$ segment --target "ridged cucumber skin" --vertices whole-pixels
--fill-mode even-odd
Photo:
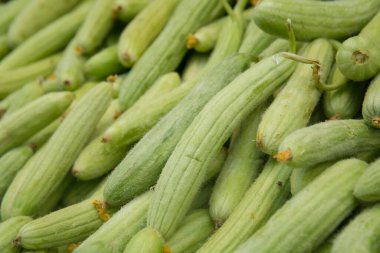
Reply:
[[[149,4],[154,0],[116,0],[114,1],[113,12],[114,16],[118,19],[126,23],[130,21]]]
[[[61,16],[65,14],[75,7],[81,0],[68,0],[64,1],[60,0],[35,0],[29,2],[22,10],[13,21],[10,26],[8,32],[8,40],[10,44],[14,47],[19,45],[41,29],[48,25]]]
[[[339,89],[332,91],[328,91],[324,92],[323,97],[323,104],[324,112],[327,118],[332,119],[351,119],[359,112],[362,105],[364,94],[366,88],[365,84],[361,83],[355,83],[347,79],[340,71],[335,65],[331,71],[328,83],[331,84],[342,84],[346,83],[346,85]]]
[[[53,134],[58,128],[61,123],[61,118],[59,118],[57,119],[38,132],[26,141],[24,144],[29,146],[34,149],[32,150],[37,150],[41,148],[50,138]]]
[[[192,53],[189,58],[186,62],[184,69],[181,75],[183,81],[188,81],[194,78],[201,73],[202,69],[206,66],[209,56],[209,54],[196,53]]]
[[[164,241],[159,232],[154,229],[150,228],[144,228],[144,229],[140,231],[130,240],[125,249],[123,253],[163,253],[164,247]],[[140,243],[144,241],[147,243]]]
[[[144,8],[126,27],[120,36],[118,44],[118,60],[126,67],[130,67],[134,65],[164,28],[171,16],[175,8],[180,1],[178,0],[155,0]]]
[[[0,74],[0,100],[23,86],[27,83],[39,77],[45,76],[51,73],[55,68],[57,64],[60,60],[62,56],[61,54],[57,54],[27,65],[8,71],[2,71]]]
[[[74,94],[67,92],[57,92],[55,93],[51,93],[41,97],[32,102],[27,106],[22,108],[9,116],[4,118],[0,123],[0,154],[3,154],[7,151],[21,144],[55,119],[59,117],[66,109],[70,105],[74,98]]]
[[[123,65],[119,62],[117,52],[117,45],[113,45],[100,51],[87,60],[84,66],[85,73],[91,77],[98,78],[102,78],[106,77],[110,75],[121,73],[125,69]]]
[[[279,161],[285,162],[291,166],[297,168],[304,168],[311,167],[319,163],[336,160],[342,158],[349,157],[360,152],[369,151],[378,149],[380,142],[380,132],[366,125],[363,120],[339,120],[337,121],[328,121],[320,123],[304,128],[297,130],[286,137],[281,144],[279,148],[279,152],[276,156]]]
[[[122,253],[129,240],[139,231],[145,226],[146,222],[147,211],[152,197],[153,191],[148,191],[133,200],[120,209],[118,212],[113,215],[111,219],[104,224],[93,234],[84,241],[74,252],[77,253]]]
[[[22,214],[34,215],[44,203],[62,180],[65,174],[67,173],[94,130],[97,123],[108,106],[111,100],[112,86],[110,83],[101,83],[86,94],[79,100],[68,114],[62,123],[49,140],[43,151],[36,154],[37,158],[26,164],[22,172],[18,174],[5,195],[2,205],[2,217],[5,219]]]
[[[209,204],[209,200],[211,195],[214,184],[214,183],[212,180],[211,182],[205,183],[205,184],[202,188],[197,194],[189,210],[189,212],[191,212],[198,209],[204,208],[208,208]]]
[[[6,35],[0,35],[0,60],[4,57],[10,52],[11,52],[12,48],[9,46]]]
[[[186,38],[190,32],[193,32],[207,21],[210,14],[219,4],[219,0],[202,1],[204,0],[183,0],[176,8],[164,29],[147,50],[129,73],[127,77],[121,85],[119,98],[123,108],[125,109],[131,106],[153,83],[160,75],[174,70],[178,65],[186,53]]]
[[[278,38],[277,38],[270,44],[265,48],[264,48],[258,56],[259,59],[262,59],[267,57],[272,56],[280,52],[284,52],[289,51],[289,41],[284,39]],[[298,41],[296,45],[297,45],[297,48],[299,48],[299,52],[302,52],[303,48],[303,46],[307,43],[303,43]]]
[[[356,34],[367,24],[380,8],[380,2],[363,0],[331,1],[320,1],[286,0],[270,0],[261,2],[255,7],[254,19],[257,25],[264,31],[274,35],[287,38],[287,29],[284,23],[289,18],[292,22],[293,29],[298,40],[311,40],[322,37],[332,39],[344,39]],[[333,13],[339,13],[339,15],[330,15]]]
[[[379,104],[378,99],[380,96],[380,74],[379,74],[372,80],[365,94],[364,100],[363,102],[362,113],[364,121],[371,127],[380,128],[380,102]]]
[[[21,11],[27,4],[30,0],[16,0],[7,3],[3,5],[0,11],[0,34],[6,33],[8,30],[10,25],[14,19]]]
[[[380,46],[378,45],[380,42],[378,28],[380,24],[380,15],[378,12],[372,19],[360,32],[357,36],[350,38],[343,42],[337,53],[336,59],[339,68],[345,76],[354,81],[364,81],[369,79],[376,75],[380,70]]]
[[[377,238],[379,238],[380,234],[380,224],[379,220],[380,214],[380,203],[371,207],[369,207],[363,210],[349,222],[349,224],[345,227],[342,230],[337,236],[333,243],[331,253],[366,253],[377,252],[380,246]]]
[[[65,207],[76,204],[86,199],[97,187],[100,183],[101,182],[100,178],[95,180],[85,181],[81,181],[77,180],[72,182],[70,186],[68,188],[63,197],[61,202],[64,207]]]
[[[293,74],[288,81],[285,86],[276,97],[264,114],[262,120],[259,125],[256,138],[257,144],[262,151],[268,154],[273,155],[277,153],[281,141],[288,135],[298,129],[306,126],[321,96],[321,92],[317,89],[313,75],[313,71],[309,64],[298,63],[297,67]],[[334,50],[330,43],[324,39],[318,39],[309,44],[302,55],[307,58],[318,60],[321,65],[321,81],[326,82],[333,60],[333,56]]]
[[[105,112],[102,117],[99,121],[94,132],[91,137],[92,140],[100,135],[110,126],[118,119],[121,113],[120,107],[117,99],[113,99]]]
[[[218,175],[210,201],[210,214],[217,225],[222,225],[238,204],[253,181],[257,176],[264,162],[264,155],[256,146],[255,138],[257,129],[263,113],[266,108],[265,104],[249,114],[242,123],[234,132],[231,139],[231,143],[228,152],[228,157],[219,176]]]
[[[170,252],[175,253],[195,252],[206,240],[211,234],[214,230],[214,225],[210,216],[207,209],[200,209],[202,210],[197,210],[188,215],[184,220],[181,225],[172,237],[167,241],[166,245],[168,245],[170,249]]]
[[[79,48],[81,53],[86,54],[90,54],[94,52],[100,45],[112,29],[114,22],[114,18],[112,14],[112,9],[114,0],[95,0],[84,21],[76,35],[76,44]]]
[[[0,223],[0,231],[1,235],[0,242],[0,248],[2,253],[16,253],[20,252],[20,248],[13,244],[13,241],[16,239],[18,231],[20,230],[23,225],[28,223],[32,220],[30,217],[24,216],[17,216],[19,217],[14,217],[6,221],[4,221]]]
[[[28,146],[23,146],[16,148],[9,151],[0,157],[0,201],[8,188],[16,174],[23,166],[33,154],[32,148]]]
[[[369,166],[362,176],[360,178],[357,183],[355,187],[354,194],[357,198],[363,201],[370,202],[375,202],[380,200],[380,172],[379,168],[380,164],[380,160],[378,159],[369,165]]]
[[[162,169],[173,150],[186,129],[205,104],[219,91],[224,87],[238,75],[248,67],[249,61],[248,57],[242,54],[230,57],[216,66],[197,82],[195,82],[195,86],[185,98],[156,124],[134,147],[117,167],[110,176],[106,185],[104,194],[107,202],[112,205],[121,205],[136,196],[147,190],[156,183]],[[179,89],[187,87],[181,85]]]
[[[220,227],[196,253],[232,253],[239,245],[245,241],[263,225],[264,225],[274,212],[284,204],[290,194],[289,183],[289,179],[292,169],[281,163],[277,163],[274,159],[270,158],[266,164],[262,172],[252,185],[238,205],[231,214],[222,227]]]
[[[290,253],[310,252],[318,247],[350,213],[354,210],[358,203],[352,194],[356,182],[367,166],[367,163],[356,159],[349,159],[337,162],[290,200],[274,214],[262,228],[255,233],[244,243],[233,252],[238,253],[245,253],[253,251],[263,253],[275,253],[279,252],[284,253]]]
[[[61,49],[65,47],[77,31],[89,10],[92,5],[92,1],[85,1],[69,13],[63,16],[36,33],[5,57],[0,64],[0,71],[8,70],[23,66],[48,56],[57,52]],[[60,36],[57,36],[57,31],[60,31]],[[39,47],[39,51],[35,49]]]
[[[207,167],[212,158],[231,134],[234,128],[251,112],[268,99],[275,89],[290,76],[294,69],[295,62],[285,59],[281,59],[276,63],[270,58],[266,58],[253,66],[238,76],[233,81],[214,96],[204,107],[185,131],[163,169],[156,186],[153,200],[148,213],[148,226],[155,228],[166,238],[172,234],[188,210],[192,201],[201,185]]]

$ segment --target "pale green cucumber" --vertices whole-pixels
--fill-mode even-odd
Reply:
[[[17,16],[13,21],[10,26],[7,34],[9,43],[14,47],[19,45],[40,30],[56,20],[56,19],[70,11],[81,1],[79,0],[33,0],[28,3]]]
[[[210,201],[210,214],[217,226],[221,226],[241,200],[251,184],[257,176],[262,165],[263,165],[264,155],[256,146],[255,138],[257,129],[263,113],[267,107],[265,104],[249,114],[242,123],[234,132],[232,136],[228,152],[228,157],[222,170],[216,182]]]
[[[214,184],[213,180],[203,187],[202,188],[197,194],[197,196],[195,197],[190,209],[189,208],[189,212],[191,212],[197,209],[204,208],[208,208],[209,204],[209,199],[210,199]]]
[[[355,187],[354,194],[358,199],[369,202],[375,202],[380,200],[380,172],[379,168],[380,164],[380,160],[379,159],[374,162],[370,164],[368,168],[360,178],[357,183]]]
[[[5,195],[2,205],[2,216],[4,219],[15,216],[21,213],[23,214],[34,215],[41,208],[60,182],[62,181],[64,176],[69,170],[95,128],[97,123],[108,106],[111,100],[112,85],[109,83],[101,83],[86,94],[78,101],[65,118],[62,123],[49,140],[44,149],[36,154],[37,158],[26,164],[22,172],[18,174]]]
[[[335,39],[344,39],[356,34],[363,28],[380,9],[380,2],[376,1],[360,0],[330,1],[315,1],[293,0],[266,0],[261,2],[256,6],[253,18],[258,26],[264,31],[277,36],[287,37],[287,29],[283,22],[290,18],[297,39],[302,40],[312,40],[321,37]]]
[[[52,74],[44,78],[40,81],[40,83],[45,93],[51,92],[54,91],[62,91],[62,87],[60,86],[56,77]]]
[[[188,126],[206,103],[210,99],[238,75],[248,67],[249,61],[248,57],[244,55],[238,55],[227,59],[216,66],[197,82],[195,82],[195,86],[187,96],[152,128],[134,147],[117,167],[111,175],[106,185],[104,194],[107,202],[112,205],[121,205],[136,196],[147,190],[155,184],[165,163]],[[181,86],[177,89],[186,88],[186,84]]]
[[[112,13],[112,7],[115,0],[95,0],[92,7],[89,11],[83,23],[78,32],[75,36],[76,40],[76,44],[79,48],[80,52],[84,54],[90,54],[94,52],[101,44],[111,30],[114,22],[114,19]]]
[[[57,92],[48,94],[37,99],[9,116],[4,118],[0,123],[0,154],[2,154],[14,147],[26,141],[26,139],[30,137],[62,114],[71,103],[74,97],[72,93],[66,92]]]
[[[238,205],[231,214],[224,224],[209,239],[196,253],[232,253],[239,245],[245,241],[264,224],[272,215],[275,211],[283,205],[290,194],[289,190],[289,179],[292,169],[283,164],[278,163],[273,159],[269,159],[262,172],[252,185]]]
[[[186,38],[189,33],[194,31],[202,25],[208,20],[210,13],[219,6],[219,0],[213,0],[205,1],[201,0],[182,0],[175,10],[164,29],[147,50],[129,73],[127,77],[122,84],[120,88],[120,94],[119,98],[123,108],[125,109],[131,106],[153,83],[160,75],[174,70],[182,60],[186,52]]]
[[[0,15],[0,34],[6,33],[8,30],[10,25],[14,19],[27,4],[30,0],[13,0],[1,6]]]
[[[115,0],[113,8],[113,13],[116,18],[126,23],[133,19],[136,15],[140,12],[154,0]]]
[[[172,237],[168,240],[166,244],[169,248],[171,253],[193,253],[204,243],[214,230],[214,226],[207,209],[195,211],[188,215],[184,220],[181,225]]]
[[[355,159],[348,159],[336,163],[329,168],[316,179],[291,199],[272,216],[264,226],[255,233],[244,243],[233,252],[238,253],[246,253],[250,252],[271,253],[293,253],[310,252],[316,249],[355,208],[358,204],[352,193],[354,186],[356,182],[367,166],[365,162]]]
[[[278,38],[275,40],[269,45],[264,49],[261,52],[258,56],[259,58],[260,59],[275,55],[276,54],[282,52],[288,51],[289,49],[289,41],[284,39]],[[298,42],[297,44],[297,46],[302,43]]]
[[[73,182],[72,183],[68,188],[62,199],[62,203],[65,207],[76,204],[84,200],[89,197],[89,196],[97,187],[100,183],[100,182],[99,178],[95,180],[85,181],[81,181],[77,180]]]
[[[373,79],[368,88],[365,94],[364,100],[363,102],[362,113],[364,121],[370,126],[377,128],[380,128],[380,105],[378,101],[380,101],[378,99],[380,95],[380,74]]]
[[[377,13],[360,32],[357,36],[352,37],[343,42],[337,53],[336,59],[337,61],[337,65],[344,75],[350,79],[357,81],[365,81],[377,75],[380,70],[380,45],[379,47],[380,40],[379,38],[380,34],[378,30],[380,23],[380,13]]]
[[[380,236],[380,203],[371,207],[369,207],[363,210],[349,222],[349,224],[345,227],[342,230],[337,236],[333,243],[331,253],[367,253],[378,252],[380,245],[378,239]]]
[[[88,76],[98,78],[102,78],[106,77],[110,75],[121,73],[125,69],[118,59],[117,50],[117,45],[113,45],[102,50],[95,54],[90,58],[86,62],[84,66],[85,72]]]
[[[52,122],[34,135],[25,142],[25,145],[27,145],[33,148],[33,150],[37,150],[43,146],[49,139],[57,129],[61,123],[62,119],[60,118],[58,118],[58,119]]]
[[[163,253],[164,251],[164,241],[159,232],[152,228],[145,228],[139,232],[133,237],[132,238],[127,245],[123,253]],[[147,243],[140,243],[144,240]]]
[[[39,77],[43,77],[51,73],[55,68],[57,64],[60,60],[62,56],[61,54],[57,54],[27,65],[13,70],[0,72],[0,99],[5,97],[16,90],[20,88],[27,83]]]
[[[19,216],[0,223],[0,232],[1,236],[0,239],[0,248],[2,253],[16,253],[20,252],[20,248],[16,245],[15,245],[13,241],[15,240],[18,232],[23,225],[26,224],[32,220],[30,217],[23,216]]]
[[[110,126],[120,117],[121,113],[120,107],[117,99],[113,99],[105,112],[102,117],[99,121],[93,134],[92,133],[91,139],[93,139],[97,137],[101,134]]]
[[[318,103],[321,93],[316,87],[316,83],[313,77],[313,71],[309,64],[298,63],[298,66],[286,84],[266,111],[257,131],[257,144],[262,151],[268,154],[273,155],[277,153],[278,147],[283,139],[288,135],[298,129],[306,126],[314,109]],[[327,40],[323,39],[318,39],[308,45],[302,56],[319,61],[321,65],[321,81],[326,82],[333,60],[333,48]]]
[[[184,81],[188,81],[194,78],[201,73],[202,69],[206,66],[209,56],[209,54],[193,53],[192,53],[187,61],[181,76]]]
[[[55,53],[64,48],[74,35],[82,23],[85,17],[92,5],[92,1],[85,1],[72,11],[53,22],[29,38],[4,58],[0,64],[0,71],[12,69],[26,65]],[[59,36],[57,36],[57,31],[59,31]],[[40,50],[36,50],[37,47]]]
[[[319,163],[327,161],[333,161],[342,158],[349,157],[360,152],[371,151],[378,149],[380,142],[380,132],[366,125],[363,120],[339,120],[337,121],[328,121],[316,124],[296,131],[287,136],[280,145],[279,152],[276,157],[279,161],[284,162],[295,168],[302,168],[311,167]]]
[[[0,60],[10,52],[11,52],[12,48],[9,46],[6,35],[0,35]]]
[[[211,181],[211,180],[216,178],[219,174],[221,172],[226,160],[228,151],[226,148],[222,147],[222,148],[213,158],[208,166],[205,177],[204,181],[207,182]]]

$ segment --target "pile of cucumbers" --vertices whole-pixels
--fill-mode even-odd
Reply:
[[[380,253],[380,0],[66,0],[11,0],[0,2],[0,253]]]

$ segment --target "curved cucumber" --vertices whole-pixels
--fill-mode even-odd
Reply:
[[[380,105],[379,101],[380,93],[380,74],[373,79],[368,88],[365,94],[364,100],[363,102],[362,113],[364,121],[370,126],[377,128],[380,128]]]
[[[154,229],[150,228],[145,228],[136,234],[130,241],[127,245],[123,253],[163,253],[164,249],[164,243],[163,239],[159,233],[159,232]],[[146,243],[141,244],[142,238]]]
[[[114,16],[120,20],[126,23],[133,19],[136,15],[140,12],[148,5],[154,0],[116,0],[114,1],[113,12]]]
[[[293,28],[297,39],[302,40],[311,40],[322,37],[336,39],[344,39],[356,34],[363,28],[380,9],[380,2],[376,1],[358,0],[332,1],[315,1],[293,0],[268,0],[261,1],[255,9],[254,15],[254,19],[257,25],[264,31],[277,36],[287,37],[287,29],[284,23],[287,19],[291,19]]]
[[[355,208],[358,204],[352,194],[353,189],[356,182],[367,166],[365,162],[355,159],[348,159],[336,163],[325,171],[324,173],[291,199],[273,215],[263,227],[254,234],[234,252],[245,253],[254,251],[264,253],[292,253],[311,252],[332,233],[335,229]]]
[[[379,200],[380,200],[380,160],[376,160],[376,161],[370,164],[368,168],[360,178],[357,183],[355,187],[354,194],[358,199],[369,202],[375,202]]]
[[[6,33],[8,30],[10,25],[14,19],[22,10],[27,4],[31,0],[15,0],[7,3],[1,6],[0,15],[0,34]]]
[[[29,217],[23,216],[19,216],[10,219],[1,223],[0,224],[0,231],[1,235],[0,242],[0,248],[2,252],[7,253],[17,253],[21,250],[20,249],[17,245],[13,244],[13,242],[16,238],[18,232],[23,225],[29,223],[32,219]]]
[[[378,149],[380,142],[380,132],[366,125],[363,120],[340,120],[338,121],[329,121],[320,123],[304,128],[297,130],[286,137],[281,144],[279,148],[279,152],[275,157],[280,161],[285,162],[291,166],[298,168],[304,168],[313,166],[326,161],[333,161],[341,158],[348,157],[360,152],[369,151]]]

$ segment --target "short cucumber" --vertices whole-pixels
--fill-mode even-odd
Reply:
[[[115,0],[113,8],[113,13],[116,18],[126,23],[133,19],[136,15],[140,12],[148,5],[154,0]]]
[[[10,219],[6,221],[0,223],[0,232],[1,236],[0,241],[0,248],[2,253],[16,253],[20,252],[20,248],[16,245],[13,244],[13,240],[15,240],[18,232],[23,225],[29,223],[32,219],[29,217],[23,216],[19,216]]]
[[[265,225],[255,233],[244,243],[233,252],[238,253],[246,253],[255,251],[262,253],[292,253],[311,252],[316,249],[355,208],[358,204],[352,194],[353,189],[356,182],[367,166],[365,162],[355,159],[348,159],[336,163],[325,171],[325,172],[292,198],[271,217]]]
[[[378,101],[378,97],[380,96],[380,74],[373,79],[368,88],[365,94],[364,100],[363,102],[362,113],[364,121],[370,126],[377,128],[380,128],[380,105]]]
[[[379,159],[370,164],[368,168],[360,178],[357,183],[355,187],[354,194],[357,198],[363,201],[370,202],[375,202],[380,200],[380,172],[379,168],[380,164],[380,160]]]
[[[202,69],[206,66],[209,56],[209,54],[193,53],[192,53],[186,62],[184,69],[181,76],[184,82],[190,80],[200,74]]]
[[[360,152],[369,151],[378,149],[380,142],[380,132],[366,125],[363,120],[341,120],[337,121],[328,121],[316,124],[296,131],[287,136],[280,145],[279,152],[276,157],[280,162],[285,162],[291,166],[298,168],[302,168],[311,167],[319,163],[327,161],[333,161],[341,158],[348,157]]]
[[[8,30],[10,25],[14,19],[21,11],[27,4],[30,0],[13,0],[15,1],[10,1],[3,5],[2,6],[0,12],[0,34],[6,33]]]
[[[163,253],[164,251],[164,241],[159,232],[154,229],[150,228],[145,228],[136,234],[130,241],[127,245],[123,253]],[[142,239],[147,241],[146,242],[146,243],[141,244]]]

